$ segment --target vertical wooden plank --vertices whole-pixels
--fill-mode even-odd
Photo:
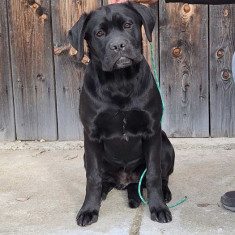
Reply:
[[[13,102],[12,85],[11,70],[10,66],[9,43],[8,32],[7,15],[7,11],[6,0],[2,0],[0,3],[0,41],[1,39],[0,48],[0,141],[7,140],[15,140],[15,133],[14,112]]]
[[[211,120],[211,135],[214,137],[235,137],[235,85],[233,80],[232,69],[232,58],[235,51],[235,5],[224,5],[222,6],[210,6],[210,79],[211,95],[210,93],[211,100],[210,104]]]
[[[166,107],[163,118],[163,127],[169,136],[176,137],[209,137],[208,80],[208,6],[192,5],[175,3],[173,4],[165,4],[164,1],[160,1],[159,13],[160,27],[160,70],[161,86],[163,98]]]
[[[42,6],[35,12],[38,5],[33,7],[29,5],[29,1],[25,0],[9,0],[9,21],[12,63],[12,67],[13,85],[15,101],[15,107],[16,127],[17,139],[22,140],[33,140],[38,139],[53,140],[57,140],[57,130],[56,115],[55,96],[52,48],[50,16],[50,0],[37,0],[36,2]],[[41,8],[48,17],[44,20],[36,13],[40,13]]]
[[[98,7],[98,1],[96,0],[87,1],[83,0],[78,1],[76,0],[52,0],[52,16],[53,34],[54,50],[55,54],[54,58],[55,64],[56,91],[57,101],[58,129],[59,140],[66,140],[81,139],[83,136],[83,128],[79,116],[79,106],[80,92],[82,88],[82,79],[85,67],[85,65],[77,61],[76,52],[69,44],[68,37],[68,32],[84,11],[88,12]]]

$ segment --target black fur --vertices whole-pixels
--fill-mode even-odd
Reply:
[[[165,203],[171,201],[171,193],[168,187],[169,175],[173,172],[174,162],[174,150],[166,135],[161,129],[161,123],[162,109],[161,98],[149,66],[142,54],[142,41],[141,28],[143,24],[148,40],[150,41],[155,22],[154,14],[151,9],[139,4],[129,3],[109,5],[87,14],[83,14],[80,19],[70,31],[69,36],[72,46],[78,49],[80,60],[83,56],[83,39],[87,40],[91,59],[84,76],[84,83],[80,100],[80,115],[84,128],[84,137],[85,151],[84,158],[87,180],[86,195],[84,203],[77,217],[77,225],[84,226],[96,222],[101,202],[112,188],[127,189],[130,208],[135,208],[139,206],[140,202],[137,191],[137,184],[143,171],[147,166],[147,174],[143,184],[147,189],[149,207],[151,214],[151,219],[160,222],[171,222],[171,214]]]

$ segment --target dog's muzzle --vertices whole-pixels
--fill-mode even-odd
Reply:
[[[132,65],[133,61],[125,56],[121,55],[125,53],[126,49],[128,46],[128,41],[125,39],[120,39],[120,38],[115,41],[110,43],[109,46],[110,50],[117,55],[121,56],[118,58],[113,67],[113,69],[119,69],[127,67]]]
[[[114,69],[118,69],[125,68],[132,65],[133,63],[134,62],[130,59],[126,57],[120,57],[122,58],[118,59],[114,65]]]
[[[124,38],[112,38],[107,44],[105,52],[104,60],[102,62],[101,60],[103,72],[104,71],[111,71],[125,68],[133,65],[139,62],[143,59],[143,57],[140,50],[135,48],[133,44],[128,40]]]

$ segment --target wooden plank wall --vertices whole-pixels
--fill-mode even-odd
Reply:
[[[165,4],[163,0],[160,3],[160,33],[160,69],[161,87],[166,109],[163,118],[163,129],[167,132],[169,136],[176,137],[209,137],[209,110],[208,73],[208,6],[191,5],[175,3],[176,4]]]
[[[38,139],[53,140],[69,140],[82,139],[83,133],[78,111],[80,93],[85,65],[78,62],[76,52],[70,45],[67,37],[68,31],[84,11],[90,11],[102,5],[107,5],[109,0],[1,0],[0,4],[0,38],[3,43],[0,44],[0,140],[34,140]],[[160,79],[162,92],[166,108],[163,121],[163,127],[169,136],[182,137],[235,136],[235,86],[232,77],[231,65],[232,56],[235,50],[235,5],[211,6],[204,5],[166,4],[161,1],[152,6],[156,13],[157,21],[153,34],[153,42],[156,65]],[[144,36],[143,43],[145,56],[151,65],[150,51],[149,44]]]
[[[216,137],[230,137],[235,136],[235,85],[233,80],[232,67],[232,58],[235,51],[235,7],[231,5],[227,5],[223,6],[210,6],[210,23],[209,27],[210,31],[210,70],[211,78],[210,83],[211,107],[210,111],[211,117],[211,136]]]
[[[26,0],[8,0],[8,7],[9,22],[10,36],[11,56],[12,68],[12,73],[14,96],[16,129],[17,139],[28,140],[42,139],[53,140],[57,140],[57,127],[56,114],[55,95],[54,76],[51,27],[50,20],[51,20],[50,9],[50,0],[38,0],[36,5],[30,5],[31,2]],[[45,20],[40,16],[41,14],[40,9],[48,17]]]
[[[6,0],[2,0],[0,3],[0,41],[1,39],[0,48],[0,141],[5,140],[15,140],[15,129],[14,114],[13,99],[12,88],[11,69],[10,56],[9,49],[10,51],[9,44],[8,30],[7,13],[7,9]]]

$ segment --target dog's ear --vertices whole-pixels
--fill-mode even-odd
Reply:
[[[147,7],[141,4],[134,3],[130,3],[137,13],[141,16],[143,25],[144,25],[145,32],[148,40],[150,43],[152,40],[152,32],[154,28],[156,20],[156,17],[153,9],[149,7]]]
[[[84,40],[86,28],[87,21],[88,15],[89,14],[83,13],[79,20],[76,23],[69,32],[69,40],[71,45],[78,51],[78,56],[79,54],[78,60],[82,60],[82,59],[84,55]]]

